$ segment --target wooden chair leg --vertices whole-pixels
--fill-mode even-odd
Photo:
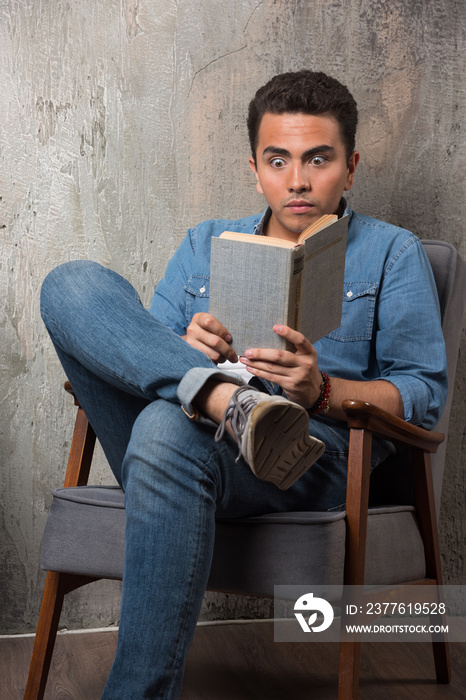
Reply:
[[[346,506],[347,524],[347,537],[344,581],[346,585],[359,586],[364,585],[364,575],[370,472],[370,464],[372,441],[371,432],[363,429],[351,429],[350,434],[350,443],[348,463],[348,472]],[[338,700],[357,700],[359,687],[360,647],[360,641],[340,641],[339,680]],[[343,610],[341,624],[344,625],[345,618]]]
[[[440,683],[446,684],[450,683],[451,679],[450,656],[449,651],[448,642],[446,639],[441,642],[433,642],[433,653],[437,682]]]
[[[54,572],[48,572],[46,580],[31,662],[24,700],[42,700],[44,694],[60,616],[65,592],[65,586],[64,575]]]
[[[436,580],[438,586],[441,586],[443,581],[442,576],[440,552],[433,486],[430,455],[419,450],[413,450],[412,456],[416,498],[416,508],[419,526],[425,548],[426,564],[426,576]],[[442,683],[449,683],[451,679],[450,657],[448,643],[446,635],[438,635],[439,639],[433,642],[433,651],[437,682]],[[438,615],[435,620],[432,620],[432,624],[445,624],[445,619]]]
[[[24,699],[29,700],[42,700],[45,690],[59,622],[64,596],[73,590],[99,579],[86,576],[53,572],[48,572],[45,585],[41,608]],[[96,438],[95,434],[75,396],[75,404],[78,408],[70,450],[64,486],[73,487],[87,484]],[[68,392],[73,394],[70,383],[66,381],[65,388]]]
[[[340,642],[339,673],[338,700],[357,700],[358,696],[359,684],[360,650],[361,645],[360,642]]]
[[[98,579],[85,576],[80,576],[49,571],[47,575],[33,650],[25,693],[24,700],[43,700],[58,628],[64,597],[68,593],[83,585],[93,582]]]

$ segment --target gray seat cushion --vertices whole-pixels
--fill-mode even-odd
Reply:
[[[43,537],[41,552],[41,568],[48,570],[86,575],[104,578],[122,579],[124,556],[124,535],[126,522],[123,491],[118,486],[81,486],[83,487],[59,488],[52,491],[53,498]]]
[[[213,590],[273,596],[273,585],[312,585],[316,584],[339,585],[343,582],[346,530],[345,512],[312,512],[278,513],[238,519],[218,521],[214,555],[208,588]],[[53,491],[53,500],[42,543],[41,564],[42,569],[105,578],[121,579],[123,572],[125,523],[124,494],[117,486],[83,486],[71,488],[60,488]],[[413,507],[407,506],[369,509],[366,566],[366,583],[385,584],[418,579],[425,577],[424,551]]]

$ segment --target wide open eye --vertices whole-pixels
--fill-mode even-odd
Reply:
[[[324,156],[318,155],[317,156],[313,156],[310,161],[312,165],[317,166],[319,166],[325,163],[327,160]]]

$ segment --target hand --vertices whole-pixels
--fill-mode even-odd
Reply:
[[[250,349],[246,351],[244,357],[240,357],[240,361],[247,367],[248,371],[260,378],[264,378],[281,386],[289,399],[301,405],[305,408],[310,408],[316,401],[319,396],[322,379],[318,366],[317,355],[313,346],[304,335],[286,326],[274,325],[273,331],[293,344],[296,348],[296,352],[271,349]]]
[[[186,335],[182,336],[191,346],[203,352],[212,360],[217,364],[226,360],[233,362],[238,362],[238,357],[229,344],[232,338],[227,330],[215,317],[208,313],[200,312],[194,315],[187,329]]]

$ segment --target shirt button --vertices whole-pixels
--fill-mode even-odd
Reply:
[[[353,292],[352,291],[348,291],[346,295],[349,299],[350,298],[353,296]]]

